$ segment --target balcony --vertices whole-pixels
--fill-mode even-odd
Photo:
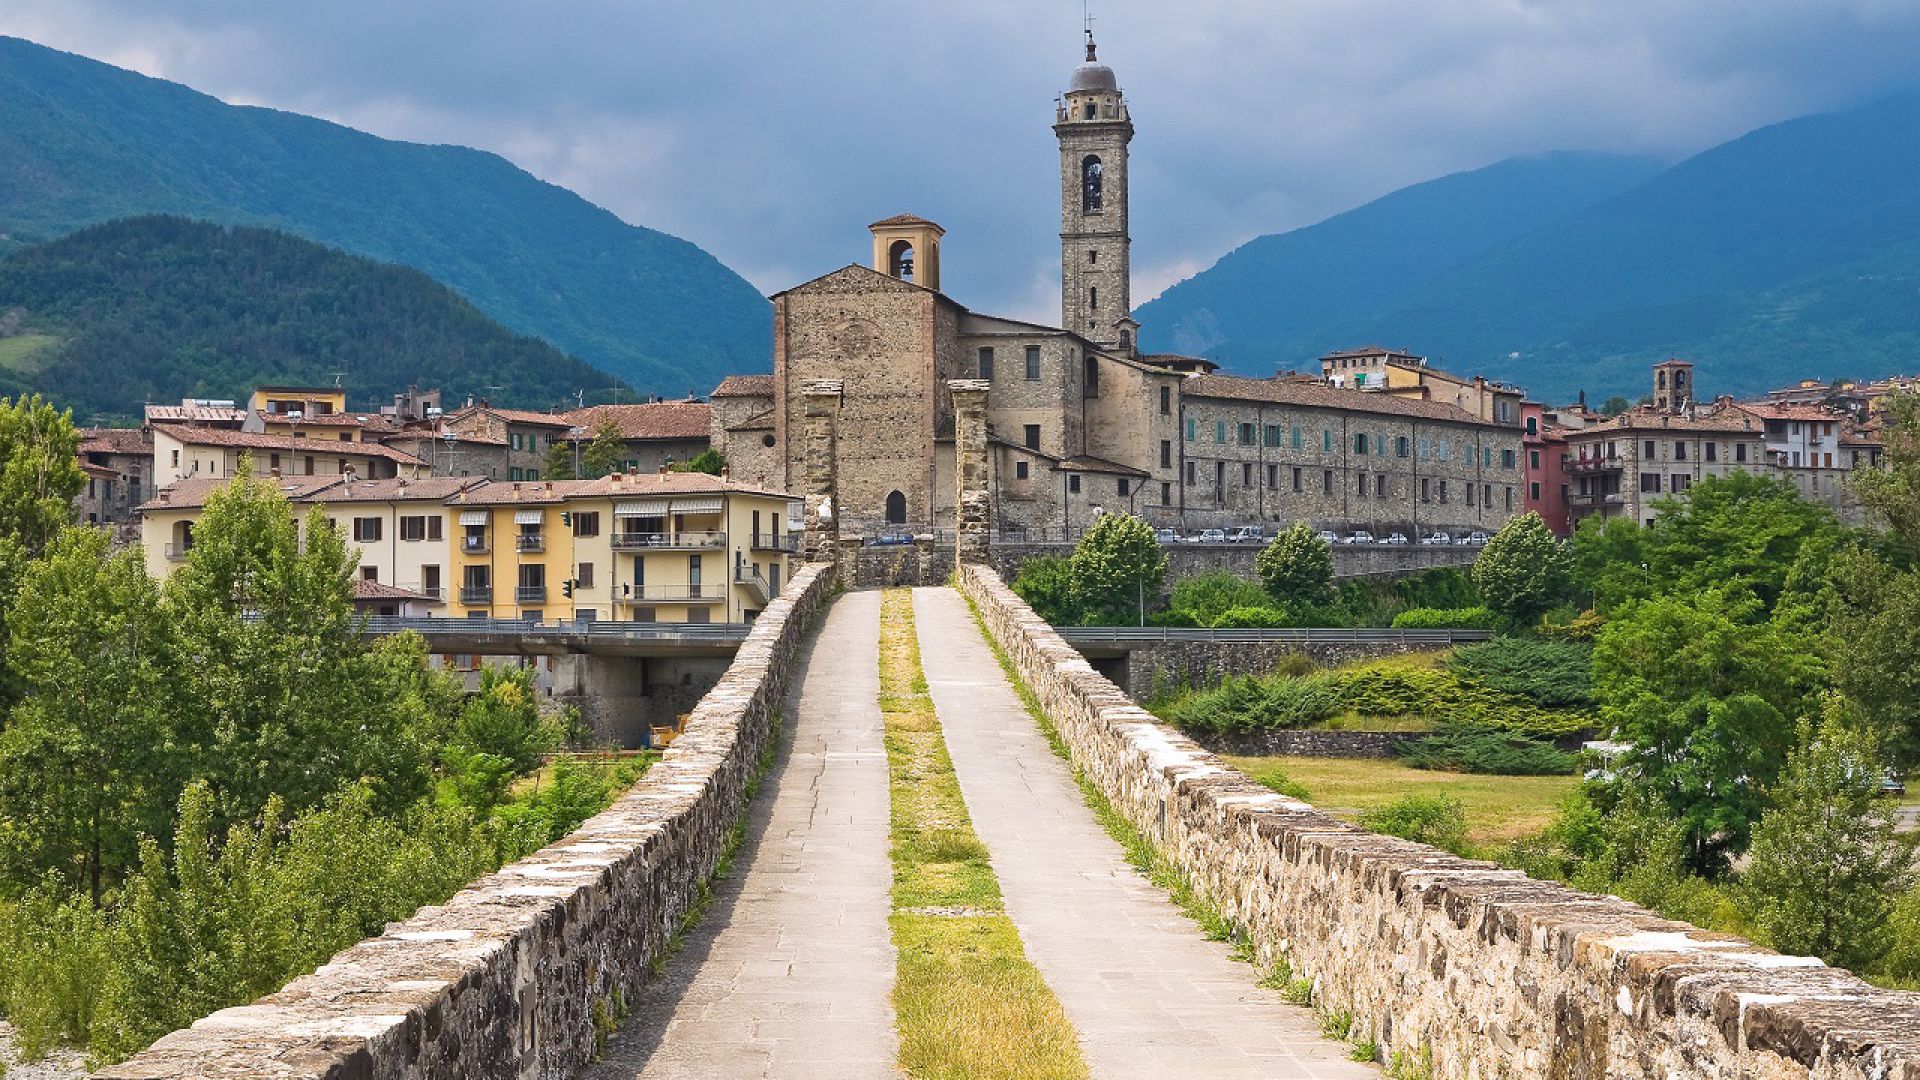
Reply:
[[[539,533],[523,533],[516,536],[516,550],[520,552],[544,552],[544,535]]]
[[[623,594],[616,599],[616,603],[627,604],[674,603],[722,603],[725,599],[723,586],[709,584],[676,584],[672,585],[635,585],[623,587]]]
[[[1589,458],[1571,457],[1566,460],[1565,468],[1567,472],[1575,474],[1588,474],[1609,471],[1619,471],[1624,467],[1620,458],[1603,458],[1597,457]]]
[[[521,585],[516,588],[515,596],[516,602],[521,604],[542,603],[546,601],[548,593],[547,587],[543,585]]]
[[[726,543],[725,533],[716,531],[683,531],[678,533],[654,532],[617,532],[612,535],[612,545],[615,550],[696,550],[724,548]]]
[[[472,606],[486,606],[491,605],[493,592],[490,586],[463,586],[460,591],[460,600],[463,605]]]
[[[422,598],[430,601],[439,602],[443,597],[443,589],[438,586],[427,587],[423,586],[413,590]]]
[[[799,538],[791,533],[755,533],[752,538],[752,548],[756,550],[769,550],[795,554],[799,547]]]
[[[764,605],[772,600],[772,590],[767,580],[754,567],[742,564],[734,569],[734,582],[744,587],[760,603]]]
[[[487,538],[483,536],[469,536],[462,537],[460,549],[464,554],[486,554],[490,550]]]

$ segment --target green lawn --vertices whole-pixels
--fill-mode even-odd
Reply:
[[[58,343],[59,339],[51,335],[26,334],[9,337],[0,337],[0,367],[29,375],[39,368],[30,358],[32,354],[44,348]]]
[[[1557,803],[1580,784],[1578,776],[1498,776],[1418,770],[1391,759],[1363,759],[1280,756],[1229,756],[1225,760],[1257,780],[1268,781],[1276,772],[1305,788],[1315,807],[1347,820],[1356,820],[1362,812],[1412,794],[1446,794],[1459,799],[1465,807],[1469,838],[1475,845],[1510,841],[1539,832],[1551,821]]]

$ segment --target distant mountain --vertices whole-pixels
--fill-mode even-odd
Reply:
[[[495,155],[461,147],[398,143],[298,114],[228,105],[193,90],[13,38],[0,37],[0,251],[61,236],[83,226],[128,215],[162,213],[280,228],[355,254],[417,268],[449,286],[506,326],[546,340],[643,390],[673,395],[710,388],[727,372],[761,370],[770,362],[770,304],[748,283],[693,243],[623,222],[565,189],[541,181]]]
[[[476,393],[502,404],[537,406],[574,402],[573,390],[607,386],[615,380],[537,339],[508,331],[426,274],[349,255],[288,234],[252,227],[226,227],[173,217],[142,217],[95,226],[0,259],[0,395],[36,390],[73,409],[78,420],[138,418],[142,401],[175,402],[184,397],[235,397],[262,383],[331,385],[338,374],[355,402],[383,399],[413,383],[442,389],[450,400]]]
[[[1629,189],[1547,222],[1437,275],[1395,287],[1392,295],[1328,315],[1274,301],[1274,334],[1235,324],[1244,341],[1312,342],[1280,359],[1295,363],[1322,349],[1373,341],[1409,346],[1453,370],[1507,378],[1557,402],[1583,388],[1597,395],[1642,390],[1649,363],[1673,354],[1696,361],[1701,393],[1758,391],[1801,376],[1875,375],[1920,368],[1920,183],[1920,96],[1901,96],[1856,109],[1775,124],[1699,154]],[[1233,294],[1268,290],[1270,275],[1237,272],[1226,261],[1176,289],[1201,284]],[[1260,350],[1223,342],[1212,347],[1233,364],[1246,365]]]
[[[1560,153],[1507,161],[1411,186],[1312,226],[1250,240],[1198,275],[1175,285],[1137,310],[1146,349],[1206,355],[1249,374],[1268,374],[1277,366],[1306,368],[1322,353],[1349,343],[1328,338],[1328,326],[1365,313],[1478,257],[1655,176],[1663,166],[1651,158],[1598,154]],[[1421,345],[1420,336],[1388,344]]]

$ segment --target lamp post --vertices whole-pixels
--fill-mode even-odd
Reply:
[[[573,466],[572,471],[574,479],[581,479],[580,472],[581,468],[580,455],[580,441],[586,432],[586,428],[579,426],[569,427],[568,435],[572,445]]]
[[[291,410],[286,414],[289,424],[289,457],[286,475],[291,476],[295,474],[295,461],[297,457],[297,427],[304,417],[302,410]]]

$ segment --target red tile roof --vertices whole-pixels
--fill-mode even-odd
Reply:
[[[1764,419],[1821,422],[1831,422],[1846,419],[1842,415],[1818,405],[1765,402],[1736,404],[1735,408]]]
[[[83,428],[76,431],[80,438],[78,449],[79,453],[104,453],[142,455],[152,454],[151,433],[139,428]]]
[[[1374,413],[1457,423],[1486,424],[1477,417],[1451,404],[1394,396],[1383,393],[1331,387],[1324,384],[1215,375],[1196,375],[1188,378],[1182,385],[1182,396],[1234,400],[1246,400]]]
[[[603,422],[611,420],[625,440],[673,440],[706,439],[710,434],[710,407],[708,403],[680,401],[643,404],[593,406],[566,414],[567,421],[592,433]]]
[[[724,378],[710,396],[715,398],[726,397],[771,396],[775,393],[774,376],[769,374],[759,375],[730,375]]]
[[[339,456],[343,455],[385,459],[399,464],[425,465],[421,459],[394,448],[379,443],[318,439],[291,439],[286,436],[180,424],[155,424],[154,429],[184,444]]]

